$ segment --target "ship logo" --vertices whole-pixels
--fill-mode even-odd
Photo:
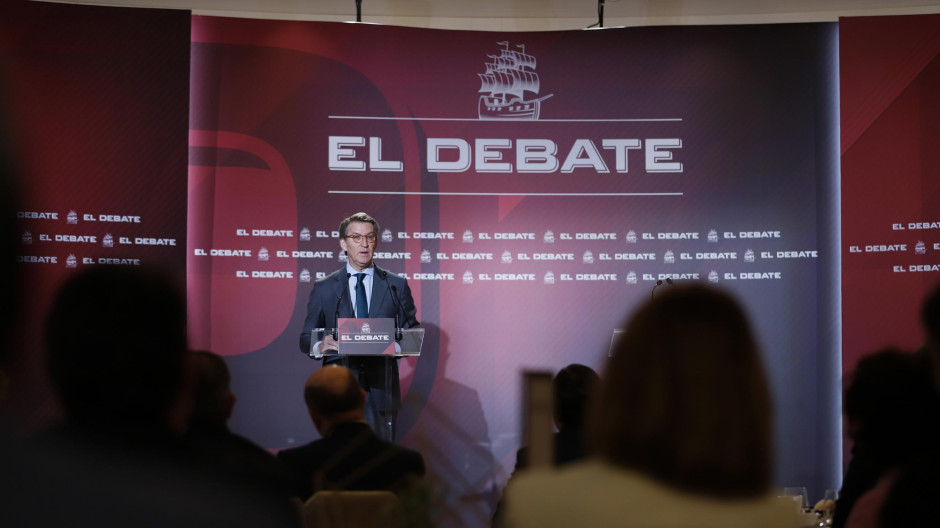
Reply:
[[[423,249],[420,255],[420,262],[423,263],[430,263],[432,259],[430,251],[426,249]]]
[[[634,230],[629,230],[626,235],[625,238],[626,243],[637,243],[637,236]]]
[[[915,246],[915,254],[917,254],[921,255],[926,254],[926,246],[924,242],[922,241],[918,241]]]
[[[553,272],[551,271],[547,271],[544,276],[543,280],[544,284],[554,284],[555,282],[555,277]]]
[[[582,260],[583,264],[593,264],[594,262],[594,258],[593,254],[590,250],[586,250],[583,255]]]
[[[75,210],[70,210],[68,214],[67,215],[67,223],[70,224],[77,224],[78,222],[78,216]]]
[[[382,241],[385,242],[392,242],[393,240],[393,235],[390,229],[385,229],[382,234]]]
[[[76,268],[77,266],[77,258],[74,254],[70,254],[67,256],[66,263],[66,267],[69,268]]]
[[[756,262],[755,261],[755,254],[753,250],[748,248],[745,252],[744,257],[744,261],[750,263]]]
[[[112,234],[108,233],[106,233],[104,237],[102,243],[104,248],[105,247],[111,248],[114,246],[114,242]]]
[[[543,239],[544,243],[554,243],[555,239],[553,231],[549,230],[544,234],[544,235]]]
[[[667,250],[664,255],[664,263],[672,264],[675,263],[675,259],[674,252],[671,250]]]
[[[468,270],[463,275],[462,280],[464,284],[471,284],[474,282],[474,278],[472,272]]]
[[[309,270],[307,269],[302,269],[302,270],[299,276],[299,281],[304,283],[308,283],[311,282],[311,275]]]
[[[463,234],[462,239],[463,243],[471,243],[474,241],[474,237],[473,233],[469,230],[466,230]]]
[[[511,252],[509,250],[505,250],[502,254],[501,258],[501,262],[505,264],[509,264],[513,261]]]
[[[708,281],[712,283],[717,283],[719,280],[719,276],[716,270],[711,270],[708,275]]]
[[[487,54],[491,61],[485,63],[486,73],[477,73],[481,80],[480,95],[478,106],[478,115],[480,120],[538,120],[542,102],[554,94],[537,97],[540,89],[539,75],[534,71],[536,67],[536,58],[532,55],[525,53],[524,43],[514,46],[520,51],[512,50],[508,41],[496,43],[502,47],[498,55]],[[526,99],[527,92],[535,98]]]
[[[299,236],[300,240],[305,241],[310,241],[311,239],[311,235],[310,230],[306,227],[305,227],[301,229]]]
[[[713,243],[717,243],[718,241],[718,234],[716,230],[712,229],[708,232],[707,237],[707,241]]]
[[[632,271],[629,271],[626,277],[626,283],[628,284],[632,284],[634,285],[638,283],[637,275],[636,275],[635,271],[630,270]]]
[[[33,243],[33,239],[32,235],[30,231],[25,231],[23,235],[22,236],[22,243],[25,244],[31,244]]]
[[[261,247],[258,253],[258,257],[259,261],[268,261],[269,259],[269,252],[266,247]]]

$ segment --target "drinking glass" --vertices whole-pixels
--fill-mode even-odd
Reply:
[[[827,527],[831,526],[835,507],[835,502],[838,498],[838,491],[830,489],[825,491],[822,501],[822,507],[819,512],[821,522],[820,526]]]
[[[809,508],[808,499],[808,495],[806,487],[785,487],[783,491],[784,496],[790,497],[798,506],[800,513]]]

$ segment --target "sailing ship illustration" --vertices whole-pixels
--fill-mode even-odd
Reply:
[[[540,88],[540,81],[536,71],[536,60],[534,56],[525,53],[524,44],[515,45],[520,51],[511,50],[509,41],[497,42],[502,48],[499,55],[486,55],[493,61],[485,63],[486,72],[478,75],[483,83],[477,93],[482,93],[479,99],[478,111],[479,119],[488,120],[499,119],[534,120],[539,118],[541,102],[554,94],[550,94],[532,99],[526,99],[526,91],[538,96]]]

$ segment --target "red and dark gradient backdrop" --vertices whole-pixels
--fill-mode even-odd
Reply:
[[[840,21],[841,105],[843,312],[843,372],[848,376],[861,356],[880,346],[898,346],[913,350],[922,345],[924,337],[919,320],[920,300],[940,279],[940,122],[940,16],[847,18]]]
[[[0,19],[0,71],[5,112],[13,156],[19,175],[20,193],[16,220],[21,291],[21,334],[14,348],[16,381],[3,407],[14,422],[36,426],[47,423],[57,412],[43,369],[41,327],[45,313],[56,287],[73,272],[89,265],[162,265],[179,271],[182,286],[185,258],[190,15],[179,11],[121,9],[63,5],[15,0],[4,2]]]
[[[800,482],[815,488],[834,487],[838,480],[838,368],[838,180],[836,32],[835,24],[660,28],[532,33],[459,32],[359,25],[193,17],[189,239],[189,274],[194,344],[227,355],[240,399],[232,425],[269,447],[288,447],[313,437],[299,395],[305,377],[319,365],[299,352],[297,342],[312,281],[341,267],[335,231],[341,218],[364,209],[382,222],[378,261],[393,272],[407,274],[429,338],[420,359],[402,362],[404,402],[399,421],[403,442],[425,452],[431,472],[452,499],[466,505],[460,515],[486,519],[494,496],[511,468],[520,439],[520,372],[529,368],[556,370],[573,361],[601,369],[613,332],[661,279],[710,281],[733,292],[748,308],[760,338],[775,394],[780,483]],[[539,81],[540,113],[534,120],[480,119],[481,74],[501,60],[527,62],[522,80]],[[435,141],[466,146],[465,165],[454,148],[428,152]],[[608,146],[626,140],[633,148],[616,151]],[[519,155],[526,141],[540,146]],[[444,171],[439,162],[454,162],[453,172]]]
[[[601,369],[612,332],[660,279],[713,281],[746,304],[762,345],[775,396],[779,485],[803,484],[815,491],[839,486],[841,376],[865,350],[891,342],[913,347],[921,341],[915,308],[935,275],[915,267],[936,264],[937,229],[891,229],[936,220],[936,123],[936,17],[845,20],[839,24],[647,28],[539,33],[456,32],[374,26],[204,18],[176,12],[20,3],[2,23],[5,81],[23,187],[18,223],[25,288],[25,339],[16,360],[20,383],[5,403],[18,424],[44,424],[55,411],[43,376],[38,328],[49,298],[64,276],[87,265],[166,264],[186,274],[193,345],[226,355],[239,399],[231,427],[269,448],[288,447],[315,437],[300,397],[303,380],[318,365],[299,352],[297,342],[312,281],[342,265],[334,232],[341,217],[365,209],[382,222],[379,263],[408,276],[429,338],[421,358],[402,362],[404,405],[399,420],[404,442],[424,451],[452,524],[475,525],[486,519],[519,447],[520,371],[530,368],[553,370],[576,361]],[[536,121],[479,120],[480,75],[502,48],[530,55],[544,101]],[[455,172],[438,171],[427,154],[429,137],[472,148],[469,165]],[[536,147],[529,161],[575,161],[573,170],[520,171],[517,149],[524,139],[555,147],[552,157]],[[604,140],[640,141],[621,167]],[[330,154],[330,138],[364,138],[348,155]],[[662,172],[646,156],[661,139],[661,163],[682,163],[682,172]],[[841,62],[842,183],[839,178],[839,58]],[[907,244],[907,252],[865,251],[867,246]],[[337,170],[336,161],[364,161],[364,170]],[[378,170],[381,162],[401,162],[401,171]],[[441,161],[456,161],[455,149],[443,150]],[[479,140],[492,142],[483,157]]]

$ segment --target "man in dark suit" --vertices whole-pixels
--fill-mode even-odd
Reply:
[[[365,392],[360,387],[351,371],[338,365],[327,365],[313,373],[307,380],[304,395],[310,416],[322,438],[300,447],[281,451],[277,456],[287,468],[293,494],[305,501],[319,490],[350,490],[354,491],[389,490],[399,494],[412,489],[424,479],[425,467],[423,457],[417,452],[383,441],[374,434],[364,419]]]
[[[330,333],[313,335],[314,328],[336,328],[338,318],[365,317],[395,319],[397,327],[408,328],[417,326],[416,309],[409,286],[404,278],[377,267],[373,262],[379,234],[379,226],[375,219],[361,211],[343,220],[339,228],[341,248],[347,256],[347,265],[315,283],[309,297],[303,331],[300,336],[300,351],[312,357],[338,350],[337,342]],[[365,413],[367,422],[386,440],[393,441],[396,415],[401,402],[397,362],[385,357],[360,357],[326,356],[323,364],[342,363],[352,371],[367,394]],[[386,371],[390,373],[390,393],[386,391]]]
[[[192,411],[189,417],[188,428],[183,438],[185,443],[197,456],[201,465],[219,473],[232,481],[242,483],[247,486],[283,495],[286,502],[288,497],[287,470],[271,453],[247,439],[230,431],[227,424],[232,415],[236,399],[231,390],[231,374],[223,358],[208,351],[198,350],[190,353],[190,360],[194,370],[195,386]]]

